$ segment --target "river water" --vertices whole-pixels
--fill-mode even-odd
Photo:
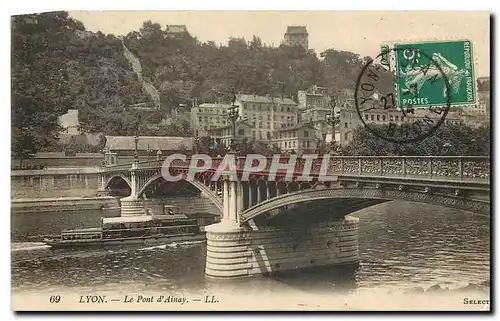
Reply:
[[[281,293],[301,297],[319,295],[322,299],[331,296],[342,299],[330,300],[315,305],[317,309],[342,308],[349,302],[349,308],[385,308],[392,309],[392,304],[399,304],[399,307],[416,308],[406,299],[396,303],[402,294],[421,295],[432,292],[438,296],[438,301],[450,293],[458,294],[453,299],[452,308],[474,308],[462,302],[468,292],[480,299],[489,299],[490,263],[490,218],[458,210],[407,202],[388,202],[350,214],[360,219],[359,246],[361,261],[359,267],[353,269],[337,268],[332,270],[287,274],[276,277],[253,277],[232,282],[207,279],[204,275],[206,245],[202,243],[161,245],[153,247],[121,247],[88,250],[52,250],[30,245],[42,235],[57,234],[62,228],[86,227],[97,226],[101,216],[118,216],[118,211],[32,213],[12,215],[12,248],[32,248],[24,251],[12,250],[12,295],[22,298],[34,293],[47,296],[56,293],[122,293],[157,293],[201,295],[212,293],[259,295]],[[435,304],[438,310],[443,305],[429,296],[420,308],[425,309]],[[375,297],[386,298],[371,305],[366,304]],[[476,305],[475,309],[485,309]]]

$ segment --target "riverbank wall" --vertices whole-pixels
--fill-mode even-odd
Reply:
[[[11,171],[11,199],[34,199],[49,198],[72,197],[96,197],[98,188],[98,176],[99,168],[95,167],[89,167],[85,168],[58,168],[38,170],[19,170]]]
[[[74,211],[95,210],[118,209],[120,205],[119,199],[114,197],[90,197],[86,198],[78,197],[64,197],[62,198],[51,198],[29,199],[11,199],[11,214],[24,213],[38,213],[60,211]]]
[[[64,211],[99,210],[120,208],[120,197],[114,197],[108,196],[98,197],[94,196],[92,197],[70,197],[48,198],[23,198],[11,200],[11,213],[32,213],[41,212]],[[207,199],[199,197],[176,197],[160,199],[143,200],[143,207],[152,209],[153,213],[159,214],[163,212],[163,205],[169,205],[177,206],[180,212],[188,214],[202,213],[213,214],[220,214],[217,207]]]

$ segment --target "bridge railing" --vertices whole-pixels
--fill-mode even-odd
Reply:
[[[402,177],[434,179],[448,179],[466,181],[471,180],[475,181],[480,180],[490,180],[490,157],[462,156],[386,156],[380,156],[376,157],[366,156],[359,156],[357,157],[344,157],[331,159],[329,163],[329,173],[340,175],[369,176],[394,177]]]
[[[314,176],[322,175],[331,176],[361,176],[399,178],[417,178],[439,180],[484,181],[490,181],[490,158],[486,156],[330,156],[326,156],[311,160],[306,157],[297,157],[294,169],[294,177],[301,176],[306,168],[310,168],[309,175]],[[185,160],[175,159],[169,164],[170,169],[183,170],[191,169],[191,158]],[[145,161],[137,163],[137,169],[162,168],[164,161]],[[265,167],[252,175],[267,175],[271,169],[273,158],[267,158]],[[208,171],[214,171],[218,169],[224,158],[213,158]],[[238,157],[236,163],[236,169],[240,172],[245,169],[246,157]],[[114,171],[126,168],[130,169],[132,164],[122,164],[122,165],[107,167],[107,171]],[[279,163],[288,164],[292,158],[284,156],[279,159]],[[278,177],[286,175],[286,169],[281,168],[275,172]],[[250,167],[259,167],[259,161],[254,159]],[[205,163],[199,159],[196,167],[202,167]]]
[[[129,170],[132,168],[132,164],[128,163],[126,164],[122,164],[108,165],[104,167],[103,171],[116,171],[125,170]]]

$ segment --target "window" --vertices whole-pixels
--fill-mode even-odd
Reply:
[[[245,135],[244,130],[245,129],[239,129],[238,132],[239,137],[240,136],[244,136]]]
[[[271,120],[271,117],[268,113],[267,118],[268,121]]]
[[[380,121],[380,115],[377,115],[377,121]]]
[[[374,114],[370,115],[371,121],[374,121],[374,115],[372,115]]]
[[[399,121],[399,116],[395,116],[395,121]]]
[[[389,121],[393,121],[393,116],[391,116],[393,115],[389,116]]]
[[[345,126],[343,127],[348,128],[348,124],[349,123],[345,122]]]
[[[386,119],[386,115],[383,115],[382,118],[382,119],[385,123]]]
[[[345,133],[344,136],[344,140],[348,140],[348,133]]]
[[[403,121],[404,121],[404,116],[401,116],[400,120]]]
[[[306,130],[304,130],[304,137],[307,138],[309,137],[309,132]]]
[[[287,142],[284,143],[285,148],[287,148]]]
[[[267,132],[267,139],[270,140],[271,138],[271,132]]]
[[[366,114],[365,116],[365,120],[369,120],[369,115]]]

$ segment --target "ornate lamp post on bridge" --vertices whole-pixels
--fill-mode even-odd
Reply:
[[[335,129],[336,125],[340,122],[340,117],[335,115],[335,111],[336,103],[335,96],[332,96],[332,100],[331,102],[332,110],[326,114],[326,123],[330,126],[332,127],[332,138],[330,144],[330,153],[331,155],[335,148],[335,153],[338,146],[336,146],[335,135]]]
[[[137,132],[136,135],[134,137],[135,150],[134,157],[134,163],[137,164],[138,162],[138,143],[139,139],[138,134]]]
[[[239,116],[239,106],[235,104],[236,100],[236,96],[234,93],[232,100],[232,104],[229,109],[228,117],[229,119],[232,123],[233,128],[232,129],[232,136],[230,144],[230,152],[232,153],[236,153],[237,149],[236,134],[236,122]]]

